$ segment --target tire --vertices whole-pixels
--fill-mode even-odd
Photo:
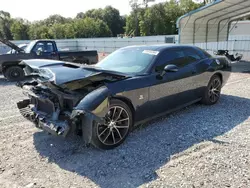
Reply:
[[[132,118],[133,118],[131,110],[128,105],[120,100],[114,99],[110,102],[109,112],[106,114],[106,118],[107,122],[106,125],[102,125],[97,123],[94,123],[92,131],[92,137],[91,144],[98,148],[107,150],[112,149],[122,144],[127,137],[131,129],[133,121]]]
[[[4,74],[7,79],[7,80],[12,81],[16,81],[23,80],[25,75],[25,74],[22,68],[18,66],[14,66],[7,68],[5,72],[4,73]]]
[[[206,105],[212,105],[217,103],[220,98],[221,90],[222,86],[222,82],[221,78],[217,75],[213,75],[215,76],[212,76],[209,82],[207,87],[206,88],[202,98],[201,102]]]

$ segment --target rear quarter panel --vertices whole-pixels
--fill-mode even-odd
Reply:
[[[222,78],[223,86],[226,83],[230,75],[231,71],[231,67],[230,62],[226,61],[228,60],[224,58],[217,58],[211,57],[213,58],[208,58],[203,60],[203,61],[196,64],[197,75],[194,76],[197,77],[198,77],[198,87],[206,87],[208,84],[212,76],[216,74],[220,75]]]

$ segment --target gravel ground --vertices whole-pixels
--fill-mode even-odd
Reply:
[[[23,98],[21,90],[12,83],[7,82],[0,76],[0,188],[8,187],[12,188],[19,187],[59,187],[63,188],[74,187],[106,187],[110,188],[129,187],[244,187],[250,187],[250,87],[250,63],[234,64],[234,69],[229,81],[223,90],[220,102],[213,106],[205,106],[198,104],[192,106],[151,122],[135,130],[121,147],[110,151],[101,151],[91,147],[87,148],[81,145],[81,141],[79,137],[63,139],[49,135],[37,129],[29,122],[20,116],[15,104],[19,100]]]

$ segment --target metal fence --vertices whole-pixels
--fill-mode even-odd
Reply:
[[[243,54],[243,60],[250,60],[250,40],[229,40],[229,41],[205,43],[196,43],[195,45],[201,48],[206,50],[207,51],[211,54],[213,54],[213,51],[220,50],[229,50],[229,54],[234,54],[239,53]]]
[[[165,35],[163,36],[151,36],[145,37],[123,38],[94,38],[82,39],[56,40],[59,50],[87,50],[85,49],[92,50],[96,50],[100,53],[104,53],[108,54],[122,47],[134,45],[142,45],[159,44],[163,44],[169,42],[173,42],[178,43],[178,35]],[[206,50],[210,53],[214,53],[212,52],[219,49],[227,49],[231,53],[243,53],[243,60],[250,60],[250,35],[235,35],[229,37],[229,41],[218,42],[202,43],[195,43],[194,45]],[[0,53],[6,53],[10,48],[0,43]],[[29,43],[31,41],[12,41],[17,45],[25,43]]]
[[[118,38],[114,37],[104,38],[96,38],[74,39],[68,39],[56,40],[57,45],[60,50],[83,50],[90,49],[98,50],[98,52],[110,53],[114,51],[119,48],[131,45],[158,44],[162,44],[171,41],[175,42],[177,40],[177,36],[175,35],[161,35],[159,36],[135,37],[131,38]],[[10,50],[10,48],[0,43],[0,53],[5,53]],[[11,41],[17,45],[31,42],[29,41]]]

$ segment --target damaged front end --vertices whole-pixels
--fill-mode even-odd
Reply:
[[[70,132],[81,133],[83,136],[86,143],[90,142],[92,134],[92,126],[95,122],[100,123],[104,122],[107,111],[108,113],[110,93],[106,83],[114,82],[127,78],[127,76],[112,72],[98,69],[91,67],[82,67],[71,64],[56,61],[38,60],[26,60],[21,63],[25,66],[25,72],[30,74],[35,72],[39,77],[34,81],[17,84],[22,88],[24,93],[29,98],[17,103],[17,106],[24,117],[35,123],[36,126],[54,135],[67,136]]]
[[[35,124],[35,126],[51,134],[65,137],[71,132],[77,133],[82,132],[82,134],[86,143],[90,143],[92,134],[92,126],[94,121],[101,123],[104,121],[103,118],[108,109],[108,89],[104,86],[97,88],[91,92],[87,92],[71,91],[63,89],[49,82],[43,83],[39,83],[38,81],[28,82],[19,85],[23,88],[23,92],[28,98],[17,103],[20,113],[26,118]]]
[[[30,82],[23,85],[22,84],[23,92],[29,98],[24,100],[17,103],[17,107],[19,108],[21,114],[26,118],[34,123],[37,127],[42,129],[54,135],[59,135],[66,136],[70,129],[70,125],[72,120],[70,118],[70,111],[63,111],[67,109],[66,108],[70,109],[70,102],[72,103],[69,98],[61,97],[55,93],[52,92],[52,90],[42,85],[37,82]]]

